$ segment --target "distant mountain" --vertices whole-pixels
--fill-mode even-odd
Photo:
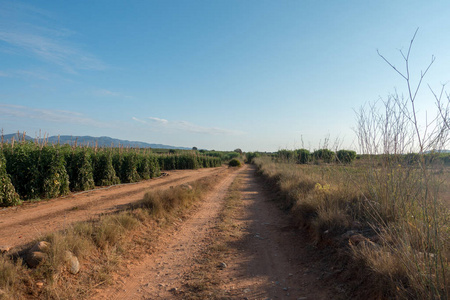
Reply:
[[[188,150],[193,149],[188,147],[177,147],[168,145],[160,144],[154,144],[136,141],[122,140],[104,136],[100,137],[84,136],[74,136],[64,135],[62,136],[52,136],[48,137],[48,142],[52,144],[60,143],[61,144],[68,144],[73,145],[76,141],[77,145],[89,145],[93,146],[97,144],[100,147],[112,147],[110,146],[118,147],[119,145],[125,147],[143,148],[166,149],[175,149]],[[22,135],[15,134],[7,134],[3,136],[4,142],[10,142],[14,136],[15,141],[21,140],[23,137]],[[34,139],[28,136],[25,136],[26,141],[34,141]]]
[[[450,150],[435,150],[431,151],[427,151],[423,153],[427,153],[425,154],[433,153],[450,153]]]

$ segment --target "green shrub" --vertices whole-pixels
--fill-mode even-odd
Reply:
[[[69,178],[70,185],[69,186],[72,191],[83,191],[95,188],[95,185],[93,171],[93,164],[91,156],[91,150],[84,148],[78,148],[74,150],[71,149],[67,151],[65,155],[66,161],[66,167]]]
[[[347,164],[352,162],[352,161],[356,159],[356,153],[355,151],[347,150],[338,150],[336,154],[337,159],[339,162]]]
[[[241,166],[241,162],[237,159],[232,159],[231,161],[230,159],[229,166],[232,167],[239,167]]]
[[[69,181],[65,166],[65,162],[63,154],[59,146],[47,146],[41,147],[31,143],[23,143],[14,145],[7,145],[4,150],[7,162],[7,171],[11,176],[11,180],[21,198],[30,199],[41,197],[48,198],[56,197],[69,193]]]
[[[20,200],[18,195],[16,192],[6,171],[6,161],[4,156],[2,152],[0,152],[0,207],[5,206],[10,206],[20,204]]]
[[[285,149],[281,149],[283,150],[279,150],[277,153],[278,158],[282,159],[283,160],[291,160],[295,158],[295,156],[296,156],[294,151]]]
[[[116,174],[115,170],[112,163],[112,155],[111,151],[107,150],[97,152],[93,157],[94,175],[94,181],[96,186],[105,186],[112,185],[120,183],[120,181]]]
[[[150,171],[150,178],[152,178],[159,177],[161,172],[161,168],[159,164],[158,157],[153,155],[149,155]]]
[[[305,149],[300,149],[296,151],[297,155],[297,157],[298,163],[303,164],[305,164],[311,161],[312,157],[312,156],[309,150]]]
[[[246,163],[252,163],[254,158],[259,157],[260,155],[259,153],[255,152],[248,152],[244,155],[246,155]]]
[[[139,157],[138,155],[137,171],[141,179],[146,180],[150,179],[151,177],[151,164],[150,157],[147,155],[140,155]]]
[[[312,155],[314,159],[318,161],[320,160],[326,163],[329,163],[335,160],[335,154],[333,151],[326,149],[321,149],[314,151]]]
[[[124,183],[129,183],[136,182],[140,180],[140,177],[137,171],[138,165],[138,155],[134,152],[126,152],[121,154],[117,153],[115,154],[120,156],[119,162],[120,160],[119,171],[119,177],[121,182]]]
[[[59,146],[52,147],[48,146],[41,149],[40,153],[39,170],[41,183],[39,185],[41,188],[40,195],[46,198],[52,198],[68,194],[69,192],[69,177],[66,170],[64,156]]]
[[[6,171],[11,177],[11,181],[21,199],[31,199],[39,197],[40,186],[39,185],[39,164],[38,166],[39,158],[39,150],[33,143],[24,143],[22,144],[14,144],[14,146],[10,144],[4,145],[4,152],[6,159]]]

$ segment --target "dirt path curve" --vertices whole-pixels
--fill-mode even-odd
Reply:
[[[195,259],[207,245],[208,235],[217,221],[219,213],[222,207],[230,185],[239,173],[245,171],[247,166],[238,171],[232,172],[221,181],[217,185],[205,198],[198,209],[177,230],[172,227],[172,230],[159,237],[153,253],[141,259],[133,265],[128,265],[126,272],[115,285],[103,290],[99,290],[92,299],[175,299],[176,290],[181,286],[185,274],[195,266]]]
[[[242,205],[240,212],[235,221],[236,226],[240,226],[243,234],[241,238],[230,243],[231,250],[225,258],[225,263],[229,266],[221,272],[221,289],[227,298],[232,299],[336,299],[336,294],[331,293],[331,287],[324,286],[320,279],[323,274],[323,265],[319,262],[320,258],[306,240],[302,231],[296,228],[289,216],[277,207],[260,178],[256,178],[254,174],[254,168],[250,167],[246,171],[243,178],[241,195]]]
[[[0,211],[0,246],[6,246],[17,247],[25,244],[31,241],[40,235],[51,232],[63,229],[67,226],[76,221],[88,220],[101,214],[112,212],[130,203],[140,200],[149,189],[156,188],[168,188],[171,186],[178,185],[226,171],[226,167],[220,167],[218,168],[213,168],[193,170],[180,170],[168,172],[170,176],[144,181],[137,183],[114,186],[106,189],[98,189],[82,193],[73,194],[63,198],[58,198],[40,202],[32,203],[17,207],[6,209]]]

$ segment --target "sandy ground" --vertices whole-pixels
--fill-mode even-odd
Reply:
[[[254,177],[254,168],[249,168],[244,174],[241,194],[242,200],[242,208],[235,221],[236,225],[241,227],[242,237],[229,245],[231,250],[225,259],[227,266],[221,273],[222,284],[221,288],[229,299],[335,299],[336,295],[332,293],[330,289],[321,282],[322,268],[314,251],[303,235],[304,233],[294,226],[289,216],[278,208],[267,191],[260,179]]]
[[[183,284],[184,274],[188,273],[195,265],[195,258],[202,253],[203,249],[208,246],[207,237],[217,222],[218,214],[221,209],[229,187],[237,175],[248,168],[243,168],[242,170],[228,173],[205,198],[200,207],[184,222],[179,226],[161,235],[158,240],[152,253],[144,256],[138,261],[133,262],[133,265],[128,265],[126,270],[122,270],[120,277],[116,284],[106,289],[98,290],[96,294],[92,299],[174,299],[176,292]]]
[[[27,243],[44,234],[64,229],[73,222],[91,219],[105,213],[109,213],[119,209],[128,204],[142,199],[145,193],[151,189],[167,188],[189,182],[226,171],[227,167],[220,167],[218,168],[212,168],[193,170],[180,170],[168,172],[169,176],[144,181],[137,183],[120,185],[102,189],[97,189],[90,191],[71,195],[64,197],[32,203],[28,203],[24,205],[6,209],[0,210],[0,246],[18,247]]]
[[[153,251],[137,261],[131,262],[120,273],[114,285],[97,291],[92,299],[190,299],[190,296],[182,292],[190,273],[196,270],[196,265],[204,251],[214,242],[215,227],[219,222],[219,213],[223,206],[230,185],[237,175],[242,177],[242,205],[239,209],[235,222],[243,233],[240,238],[230,241],[229,250],[224,258],[227,267],[219,271],[221,299],[336,299],[329,287],[324,285],[319,278],[323,273],[317,258],[300,231],[293,226],[289,217],[279,209],[266,192],[264,186],[254,175],[254,167],[246,166],[224,178],[200,205],[196,211],[187,220],[160,236]]]
[[[88,299],[188,299],[190,295],[183,292],[190,274],[196,270],[205,252],[214,242],[220,222],[219,214],[223,208],[231,184],[237,176],[241,177],[241,205],[234,214],[233,221],[242,233],[235,238],[230,238],[227,252],[223,258],[226,264],[225,268],[217,270],[221,299],[330,299],[343,298],[336,294],[336,289],[320,281],[325,273],[324,264],[320,262],[321,257],[307,241],[302,232],[294,226],[289,216],[279,209],[271,199],[271,195],[259,178],[255,177],[254,166],[245,166],[239,169],[218,168],[170,172],[170,176],[138,183],[96,190],[38,203],[32,203],[19,207],[0,211],[0,246],[4,245],[19,246],[31,241],[41,234],[61,230],[73,222],[94,218],[104,213],[112,212],[141,199],[149,189],[160,188],[167,188],[202,178],[221,174],[217,184],[185,219],[161,230],[151,249],[142,249],[117,272],[112,285],[98,288]]]

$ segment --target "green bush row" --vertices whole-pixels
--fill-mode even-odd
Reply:
[[[4,143],[0,156],[0,206],[8,206],[17,204],[19,199],[52,198],[67,194],[71,191],[82,191],[91,189],[97,186],[106,186],[121,183],[135,182],[160,176],[161,170],[185,169],[194,169],[221,166],[221,158],[199,155],[195,153],[157,155],[147,150],[111,148],[103,148],[97,149],[86,147],[72,147],[68,145],[61,146],[57,145],[43,146],[32,143],[20,143],[13,145]]]
[[[162,170],[187,169],[193,169],[213,167],[218,167],[223,163],[219,157],[205,156],[200,156],[194,153],[191,154],[174,154],[162,155],[158,157],[158,161],[160,166]]]
[[[336,162],[345,163],[347,164],[352,162],[356,157],[356,152],[349,150],[340,150],[336,152],[336,153],[328,149],[318,149],[311,153],[309,150],[305,149],[291,150],[286,150],[285,149],[277,151],[277,157],[283,160],[294,161],[300,164],[305,164],[311,162],[323,162],[327,163]]]

